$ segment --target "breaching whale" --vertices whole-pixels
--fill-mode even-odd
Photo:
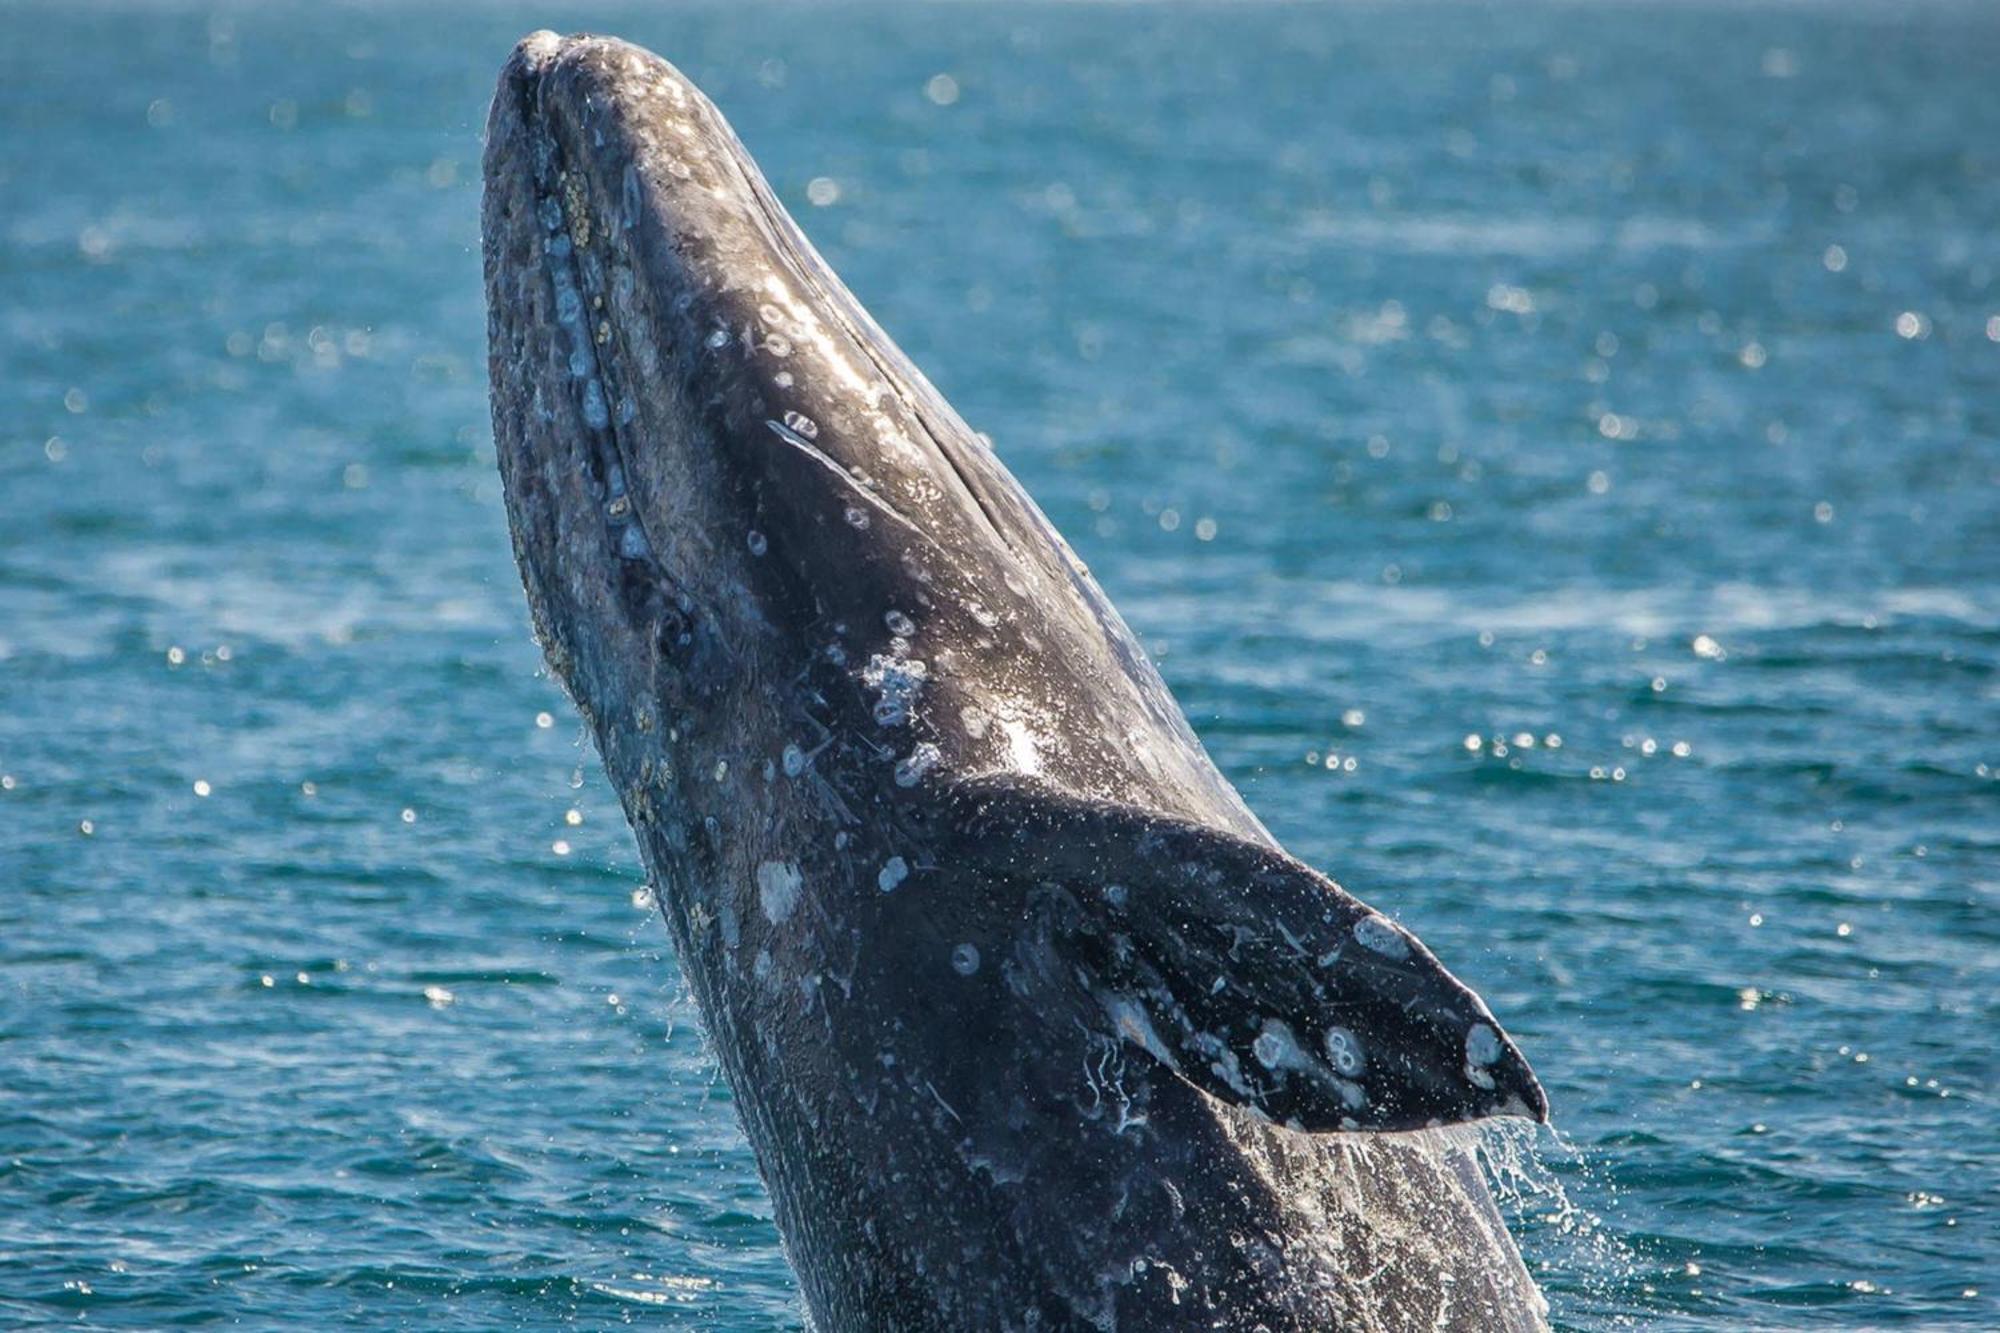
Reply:
[[[1464,1140],[1428,1130],[1493,1116],[1546,1117],[1537,1080],[1490,1012],[1411,935],[1281,849],[1209,761],[1152,665],[1083,566],[989,449],[880,330],[801,235],[715,107],[667,62],[618,40],[534,33],[506,61],[488,121],[483,218],[493,423],[515,551],[540,645],[586,720],[623,806],[766,1183],[815,1328],[839,1330],[1502,1329],[1541,1327],[1543,1307]]]

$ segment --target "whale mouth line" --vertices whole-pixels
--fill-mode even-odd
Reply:
[[[887,498],[870,487],[848,467],[780,421],[768,418],[764,424],[783,444],[801,453],[833,474],[860,499],[879,511],[942,554],[945,550],[930,533],[900,510]]]

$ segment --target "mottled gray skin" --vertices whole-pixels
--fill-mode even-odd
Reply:
[[[494,425],[516,551],[540,643],[588,722],[626,811],[764,1176],[814,1323],[823,1330],[1539,1328],[1542,1308],[1462,1140],[1423,1130],[1494,1115],[1544,1116],[1540,1087],[1483,1005],[1410,936],[1280,850],[1206,757],[1152,666],[1082,566],[990,451],[871,321],[792,224],[715,108],[669,64],[619,41],[534,34],[504,67],[489,122],[484,223]]]

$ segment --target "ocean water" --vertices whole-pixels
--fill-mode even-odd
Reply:
[[[2000,112],[2000,13],[1966,5],[412,5],[11,4],[0,54],[0,1326],[797,1329],[804,1323],[761,1188],[596,760],[530,641],[490,453],[476,213],[484,104],[511,41],[538,25],[615,31],[666,53],[710,90],[828,258],[1039,498],[1149,645],[1219,763],[1288,846],[1407,923],[1494,1005],[1548,1085],[1556,1130],[1498,1136],[1493,1153],[1516,1234],[1565,1329],[2000,1327]]]

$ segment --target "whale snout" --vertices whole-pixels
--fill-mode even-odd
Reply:
[[[689,573],[714,574],[705,584],[728,582],[732,570],[717,543],[716,507],[729,499],[703,444],[711,435],[690,379],[694,285],[671,236],[660,227],[686,212],[660,196],[682,182],[669,163],[700,159],[714,137],[715,111],[668,63],[617,40],[539,31],[519,41],[502,68],[488,121],[482,225],[495,440],[517,553],[540,640],[583,705],[609,711],[677,653],[661,648],[663,626],[693,624],[712,638],[715,617],[695,614],[714,587],[691,585]]]
[[[501,69],[500,86],[519,95],[537,93],[545,82],[559,77],[568,83],[556,92],[557,97],[595,99],[598,109],[629,116],[634,100],[643,103],[659,97],[695,115],[706,101],[694,84],[665,59],[623,40],[588,33],[560,34],[544,29],[527,34],[516,45]]]

